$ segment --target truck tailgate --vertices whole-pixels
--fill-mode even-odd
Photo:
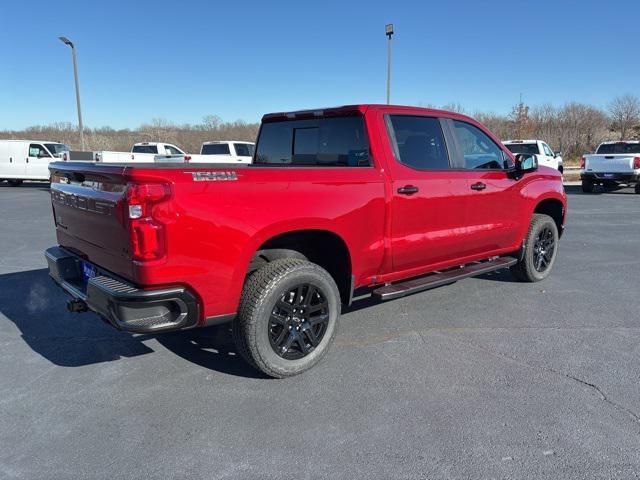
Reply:
[[[589,155],[585,156],[585,171],[597,173],[629,173],[633,172],[634,155],[624,154],[599,155]]]
[[[86,259],[125,278],[131,278],[132,274],[129,233],[124,212],[125,207],[127,181],[124,174],[126,167],[118,166],[98,167],[94,164],[87,164],[87,168],[83,168],[81,164],[75,162],[71,168],[58,164],[51,164],[51,197],[57,236],[59,244]]]

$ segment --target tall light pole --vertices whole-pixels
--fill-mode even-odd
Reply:
[[[78,118],[80,137],[81,146],[81,150],[85,151],[85,147],[83,131],[83,126],[81,110],[80,97],[78,75],[77,68],[76,53],[74,44],[66,37],[59,37],[60,40],[65,44],[71,47],[73,64],[75,84],[75,88],[77,105]]]
[[[390,94],[391,72],[391,55],[392,49],[391,49],[393,30],[393,24],[387,24],[385,27],[385,32],[388,38],[388,47],[387,70],[387,88],[386,103],[389,104],[390,102]]]

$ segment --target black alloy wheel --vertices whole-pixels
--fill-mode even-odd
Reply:
[[[271,346],[277,355],[287,360],[296,360],[304,357],[311,353],[321,342],[327,329],[330,316],[329,303],[321,288],[308,282],[284,291],[272,310],[269,323],[269,338]]]
[[[556,241],[554,233],[550,228],[546,227],[539,231],[534,244],[533,253],[534,267],[536,271],[543,273],[551,264],[554,254]]]

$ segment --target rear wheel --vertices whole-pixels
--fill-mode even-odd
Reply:
[[[23,180],[17,179],[9,179],[8,182],[11,186],[15,187],[20,186],[23,182]]]
[[[636,194],[640,194],[640,183],[636,183],[635,188],[635,192]]]
[[[594,185],[592,181],[590,180],[583,179],[582,182],[582,191],[585,193],[592,193]]]
[[[521,281],[530,282],[536,282],[542,280],[548,276],[555,261],[559,236],[557,227],[555,222],[550,216],[542,214],[534,214],[526,237],[524,241],[524,251],[523,258],[519,260],[517,264],[511,267],[511,271],[515,278]]]
[[[278,378],[288,377],[304,372],[316,364],[326,353],[335,336],[340,309],[340,299],[338,289],[331,275],[318,265],[301,259],[287,258],[270,262],[253,273],[245,283],[238,316],[233,325],[234,338],[240,355],[249,363],[267,375]]]

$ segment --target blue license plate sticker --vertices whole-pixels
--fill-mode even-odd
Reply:
[[[83,262],[82,267],[82,274],[84,279],[87,280],[96,276],[96,268],[92,265]]]

